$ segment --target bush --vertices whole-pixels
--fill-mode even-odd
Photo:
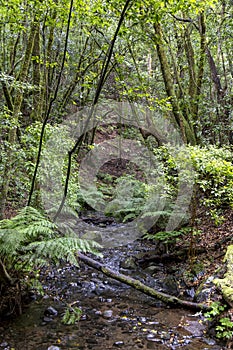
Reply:
[[[217,225],[222,223],[224,219],[221,213],[221,209],[227,206],[233,207],[233,166],[231,162],[232,156],[232,152],[226,148],[219,148],[212,146],[202,148],[198,146],[188,146],[183,149],[177,151],[173,148],[168,146],[162,146],[153,150],[160,168],[154,176],[158,176],[154,184],[148,184],[142,181],[137,180],[132,176],[123,176],[115,181],[116,186],[114,198],[106,207],[105,214],[113,216],[123,222],[134,219],[141,213],[143,218],[156,217],[160,216],[156,224],[156,232],[165,230],[168,220],[176,205],[176,200],[179,189],[179,183],[180,179],[187,184],[189,180],[192,188],[196,185],[199,201],[206,206],[210,215]],[[157,211],[156,198],[156,193],[159,194],[159,200],[164,201],[165,205],[161,211]],[[180,224],[188,224],[188,214]],[[171,234],[179,232],[180,227]],[[152,196],[155,192],[155,197]]]
[[[222,208],[226,206],[233,207],[233,172],[232,157],[232,153],[229,149],[225,148],[218,148],[213,146],[204,148],[196,147],[187,147],[195,169],[197,173],[196,182],[200,190],[203,195],[203,201],[204,205],[211,209],[215,209]]]

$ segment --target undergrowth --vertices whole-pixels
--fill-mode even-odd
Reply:
[[[38,272],[41,267],[51,263],[58,264],[65,261],[73,265],[78,266],[77,253],[80,251],[98,254],[99,244],[94,241],[87,240],[78,238],[76,234],[69,228],[68,233],[60,232],[57,225],[49,220],[37,210],[31,207],[25,207],[13,218],[0,221],[0,285],[2,294],[8,290],[9,286],[13,286],[20,283],[20,288],[24,289],[28,286],[36,286],[38,281],[39,276]]]

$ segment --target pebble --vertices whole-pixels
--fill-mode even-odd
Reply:
[[[169,340],[170,338],[170,334],[167,332],[161,332],[161,338],[165,340]]]
[[[214,339],[212,339],[204,338],[203,341],[207,344],[211,346],[211,345],[215,345],[216,343]]]
[[[148,334],[147,336],[147,340],[150,341],[158,343],[161,343],[162,342],[160,338],[155,338],[155,335],[151,334]]]
[[[124,346],[124,342],[122,341],[116,341],[113,345],[117,347],[123,347]]]
[[[53,320],[53,318],[49,317],[43,317],[43,321],[46,323],[54,321]]]
[[[111,310],[105,310],[103,313],[103,317],[106,318],[111,318],[113,314],[113,311]]]
[[[95,315],[102,315],[102,312],[100,310],[96,310],[95,313]]]
[[[7,347],[8,345],[8,343],[6,342],[2,342],[0,345],[0,347]]]
[[[44,315],[47,316],[56,316],[58,315],[58,311],[54,308],[51,306],[50,306],[44,311]]]
[[[55,346],[51,346],[46,350],[59,350],[62,348]]]
[[[155,338],[155,335],[151,334],[148,334],[147,336],[147,340],[150,340]]]
[[[96,331],[95,336],[99,337],[103,337],[104,339],[105,335],[103,332],[97,332]]]

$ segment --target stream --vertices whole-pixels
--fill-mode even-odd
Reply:
[[[86,266],[81,262],[79,268],[65,264],[59,267],[50,267],[41,271],[41,281],[44,293],[43,297],[37,297],[36,294],[32,294],[33,301],[29,303],[22,315],[12,320],[6,320],[0,323],[0,350],[79,350],[94,349],[99,350],[123,348],[128,350],[133,349],[157,349],[220,350],[225,348],[206,333],[206,326],[202,314],[187,310],[171,308],[159,301],[145,295]],[[178,295],[181,291],[179,284],[176,279],[180,273],[181,267],[159,263],[142,268],[137,263],[137,258],[154,251],[154,244],[143,240],[136,241],[117,247],[103,249],[103,258],[95,258],[111,268],[138,279],[151,287],[164,292]],[[80,320],[73,325],[64,325],[61,321],[68,303],[80,308],[82,312]],[[184,298],[190,297],[193,293],[192,287],[190,290],[182,291]]]

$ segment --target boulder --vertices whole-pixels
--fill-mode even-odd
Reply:
[[[229,245],[227,249],[227,251],[224,258],[224,262],[227,264],[227,270],[224,276],[224,278],[215,278],[214,282],[221,290],[224,298],[231,307],[233,307],[233,245]]]

